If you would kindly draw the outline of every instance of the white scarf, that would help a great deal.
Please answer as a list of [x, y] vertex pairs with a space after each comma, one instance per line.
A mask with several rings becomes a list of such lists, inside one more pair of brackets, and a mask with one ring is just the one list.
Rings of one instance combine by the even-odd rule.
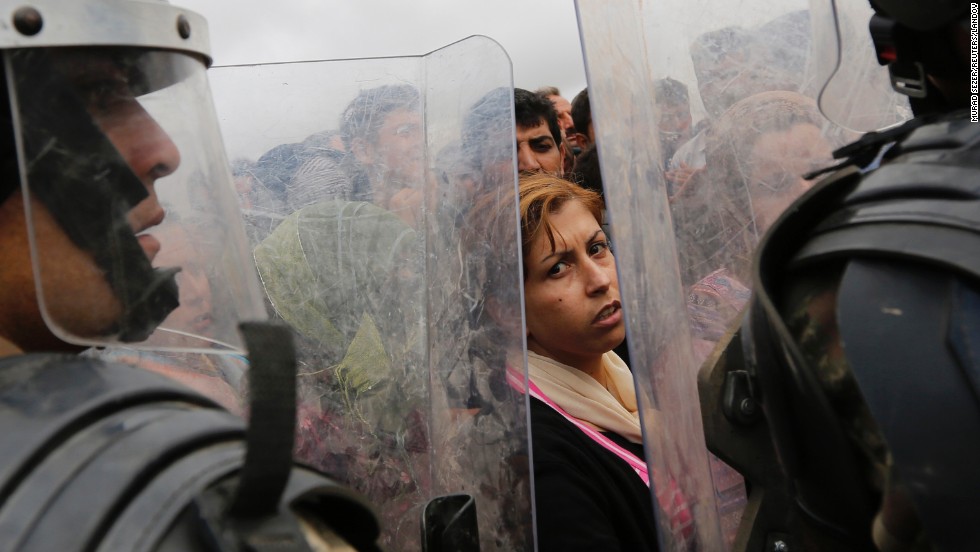
[[620, 357], [611, 351], [603, 354], [600, 379], [605, 382], [605, 386], [592, 377], [579, 370], [528, 350], [528, 367], [530, 380], [540, 388], [543, 393], [574, 418], [600, 431], [611, 431], [639, 444], [642, 440], [633, 375]]

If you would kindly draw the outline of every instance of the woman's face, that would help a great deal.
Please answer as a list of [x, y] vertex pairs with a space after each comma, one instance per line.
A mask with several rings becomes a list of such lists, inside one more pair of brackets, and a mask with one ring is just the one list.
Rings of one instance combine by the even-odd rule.
[[621, 343], [626, 337], [614, 260], [604, 233], [593, 215], [581, 202], [573, 200], [567, 203], [551, 216], [555, 240], [554, 251], [543, 228], [535, 237], [525, 259], [525, 303], [529, 350], [574, 367], [587, 366]]

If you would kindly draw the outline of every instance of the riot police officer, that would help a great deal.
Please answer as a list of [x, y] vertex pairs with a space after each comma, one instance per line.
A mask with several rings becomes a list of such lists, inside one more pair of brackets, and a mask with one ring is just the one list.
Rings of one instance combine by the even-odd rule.
[[[4, 85], [0, 87], [2, 170], [0, 183], [0, 429], [0, 541], [6, 550], [254, 550], [343, 546], [376, 550], [377, 522], [363, 500], [312, 470], [292, 466], [294, 386], [288, 335], [257, 322], [265, 315], [258, 283], [251, 268], [204, 72], [210, 63], [206, 22], [196, 14], [154, 0], [41, 1], [0, 3]], [[250, 349], [251, 428], [207, 399], [154, 374], [71, 354], [88, 347], [120, 344], [152, 350], [232, 354]], [[201, 273], [221, 283], [209, 297], [209, 312], [182, 317], [179, 289], [187, 284], [188, 259], [168, 267], [156, 262], [158, 252], [178, 248], [166, 235], [178, 235], [200, 247], [195, 255], [214, 263]], [[179, 218], [184, 232], [159, 231]]]
[[[974, 465], [978, 455], [977, 318], [977, 247], [976, 126], [970, 124], [970, 3], [873, 0], [873, 11], [864, 3], [816, 1], [805, 11], [797, 2], [752, 2], [732, 11], [727, 3], [578, 1], [604, 181], [622, 183], [605, 194], [617, 241], [617, 261], [638, 392], [649, 406], [644, 427], [651, 469], [672, 474], [692, 502], [699, 546], [716, 551], [728, 540], [733, 550], [973, 550], [980, 541], [973, 498], [980, 486]], [[773, 130], [742, 123], [744, 140], [717, 141], [736, 161], [727, 167], [708, 160], [719, 176], [700, 181], [707, 203], [670, 200], [649, 134], [663, 101], [653, 90], [654, 78], [681, 79], [709, 107], [708, 88], [751, 102], [760, 90], [809, 95], [827, 118], [819, 132], [828, 144], [877, 128], [836, 152], [837, 163], [819, 183], [795, 171], [810, 143], [787, 139], [804, 128], [794, 123]], [[723, 198], [713, 191], [732, 193], [801, 180], [814, 185], [770, 225], [747, 281], [737, 283], [720, 255], [729, 252], [728, 241], [712, 248], [705, 269], [715, 276], [684, 283], [685, 265], [674, 225], [687, 223], [700, 230]], [[702, 423], [708, 449], [745, 476], [746, 501], [726, 500], [724, 471], [704, 468], [700, 424], [689, 424], [691, 417]], [[709, 80], [683, 54], [684, 44], [703, 43], [706, 38], [718, 63]], [[699, 413], [688, 386], [701, 345], [708, 360], [698, 374]], [[748, 46], [734, 51], [711, 38], [719, 34], [749, 34]], [[755, 294], [743, 319], [734, 319], [744, 300], [739, 283], [750, 284]], [[685, 549], [661, 522], [664, 548]], [[774, 113], [740, 111], [754, 122]], [[630, 118], [610, 117], [629, 104]]]
[[[980, 488], [980, 476], [974, 466], [980, 455], [980, 384], [976, 351], [980, 343], [980, 268], [975, 261], [980, 232], [977, 151], [980, 133], [969, 121], [969, 3], [874, 0], [870, 29], [879, 63], [887, 65], [894, 90], [909, 96], [915, 117], [900, 126], [869, 134], [834, 153], [840, 162], [829, 176], [787, 210], [760, 245], [754, 269], [754, 298], [741, 328], [722, 357], [731, 383], [728, 404], [748, 407], [728, 409], [728, 427], [708, 436], [709, 443], [726, 432], [746, 432], [760, 421], [754, 404], [760, 404], [784, 479], [767, 490], [788, 497], [789, 515], [780, 520], [757, 518], [762, 532], [779, 535], [784, 550], [968, 550], [980, 544], [975, 496]], [[828, 96], [829, 85], [819, 103], [830, 119], [846, 98]], [[705, 386], [709, 396], [720, 389]]]

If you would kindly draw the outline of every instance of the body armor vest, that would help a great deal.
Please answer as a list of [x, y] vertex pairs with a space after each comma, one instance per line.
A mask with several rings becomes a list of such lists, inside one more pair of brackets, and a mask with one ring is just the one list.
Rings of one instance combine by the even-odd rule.
[[[836, 341], [865, 407], [884, 442], [893, 470], [910, 493], [927, 535], [942, 550], [971, 549], [980, 541], [980, 526], [974, 522], [980, 485], [980, 359], [980, 128], [963, 113], [913, 120], [888, 132], [872, 133], [834, 154], [847, 159], [838, 171], [819, 184], [787, 210], [762, 242], [754, 270], [755, 298], [741, 332], [746, 367], [764, 409], [779, 459], [791, 480], [797, 506], [811, 522], [846, 539], [864, 540], [878, 503], [867, 473], [855, 459], [854, 418], [847, 419], [839, 397], [827, 394], [830, 363], [814, 366], [813, 357], [832, 358], [831, 354], [803, 351], [798, 336], [787, 328], [789, 318], [814, 314], [787, 312], [786, 292], [816, 274], [835, 279], [834, 318], [838, 335]], [[881, 159], [881, 167], [868, 171], [857, 168]]]
[[357, 550], [376, 550], [377, 524], [369, 507], [357, 495], [312, 470], [296, 466], [289, 473], [284, 492], [270, 495], [275, 503], [260, 505], [261, 492], [247, 503], [254, 511], [234, 512], [233, 505], [246, 458], [246, 426], [242, 420], [173, 381], [147, 371], [78, 356], [34, 354], [0, 359], [0, 541], [4, 550], [33, 551], [68, 550], [114, 551], [203, 550], [309, 550], [302, 525], [320, 529], [323, 524]]

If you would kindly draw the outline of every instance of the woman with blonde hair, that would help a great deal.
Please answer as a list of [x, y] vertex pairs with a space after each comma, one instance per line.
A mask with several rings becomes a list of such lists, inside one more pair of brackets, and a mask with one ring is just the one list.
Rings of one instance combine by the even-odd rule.
[[[523, 177], [519, 187], [528, 365], [533, 461], [537, 531], [539, 550], [580, 550], [629, 551], [658, 550], [657, 538], [633, 378], [628, 366], [611, 350], [625, 339], [625, 325], [613, 253], [601, 225], [603, 202], [598, 194], [556, 177], [540, 174]], [[524, 378], [511, 369], [509, 377], [514, 387], [524, 390]]]

